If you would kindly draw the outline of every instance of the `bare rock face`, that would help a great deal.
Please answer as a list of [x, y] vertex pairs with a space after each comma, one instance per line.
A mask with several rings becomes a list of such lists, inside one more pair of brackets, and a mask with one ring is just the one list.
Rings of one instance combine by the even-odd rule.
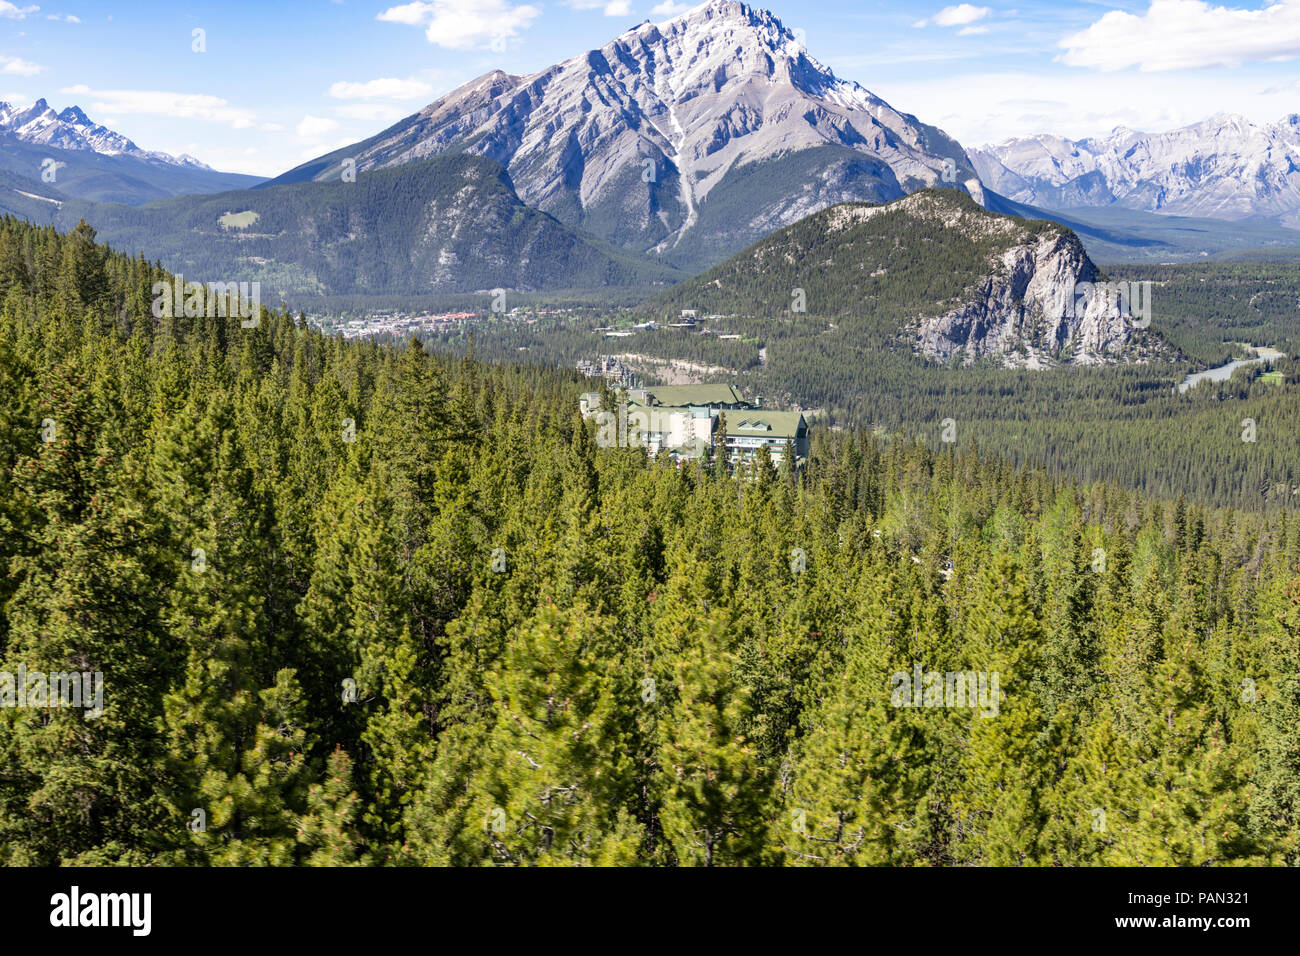
[[1143, 306], [1141, 291], [1117, 293], [1102, 280], [1073, 233], [1051, 230], [1007, 249], [998, 255], [990, 272], [977, 283], [970, 301], [943, 315], [920, 318], [912, 332], [917, 352], [944, 363], [958, 359], [967, 364], [992, 355], [1008, 367], [1047, 368], [1062, 364], [1095, 365], [1144, 360], [1170, 349], [1144, 327], [1150, 322], [1134, 309]]
[[463, 86], [373, 138], [307, 164], [280, 179], [328, 178], [340, 156], [354, 157], [360, 170], [398, 165], [452, 150], [481, 155], [505, 165], [522, 201], [630, 249], [691, 263], [717, 261], [770, 231], [840, 201], [887, 202], [923, 187], [946, 184], [982, 197], [980, 183], [961, 146], [940, 131], [898, 111], [857, 84], [840, 78], [807, 54], [799, 40], [770, 13], [733, 0], [713, 0], [661, 24], [644, 23], [601, 47], [524, 77], [496, 71]]

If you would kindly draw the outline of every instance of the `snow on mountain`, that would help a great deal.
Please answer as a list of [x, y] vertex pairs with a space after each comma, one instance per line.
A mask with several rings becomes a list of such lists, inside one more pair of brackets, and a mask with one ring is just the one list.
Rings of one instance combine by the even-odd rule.
[[1194, 125], [1154, 135], [1119, 127], [1106, 136], [1075, 141], [1049, 135], [1017, 139], [968, 151], [985, 185], [1013, 200], [1047, 206], [1118, 205], [1158, 213], [1238, 220], [1254, 217], [1277, 218], [1290, 226], [1300, 226], [1300, 114], [1293, 114], [1276, 123], [1258, 125], [1239, 115], [1219, 114]]
[[167, 153], [142, 150], [128, 138], [89, 119], [81, 108], [73, 105], [57, 113], [43, 98], [24, 109], [0, 101], [0, 135], [8, 134], [26, 143], [67, 150], [89, 151], [108, 156], [128, 156], [148, 162], [208, 170], [208, 166], [189, 156], [174, 157]]

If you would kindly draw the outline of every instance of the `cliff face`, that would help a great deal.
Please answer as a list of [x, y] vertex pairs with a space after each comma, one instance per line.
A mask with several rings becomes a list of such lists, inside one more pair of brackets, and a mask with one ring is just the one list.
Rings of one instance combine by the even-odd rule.
[[959, 357], [964, 364], [995, 355], [1008, 367], [1048, 368], [1062, 364], [1094, 365], [1147, 360], [1172, 350], [1145, 327], [1150, 321], [1142, 315], [1150, 300], [1138, 290], [1119, 292], [1099, 279], [1098, 272], [1073, 233], [1051, 230], [1002, 251], [975, 286], [969, 301], [949, 312], [920, 318], [908, 332], [918, 353], [945, 363]]

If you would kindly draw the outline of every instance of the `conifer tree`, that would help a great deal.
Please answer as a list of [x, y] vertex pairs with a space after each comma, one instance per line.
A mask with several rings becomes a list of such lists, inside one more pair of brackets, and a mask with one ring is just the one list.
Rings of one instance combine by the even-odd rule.
[[742, 728], [750, 714], [746, 691], [734, 678], [735, 656], [726, 644], [724, 622], [715, 614], [692, 636], [675, 663], [676, 697], [669, 719], [660, 723], [662, 738], [658, 748], [660, 818], [664, 835], [678, 864], [708, 866], [761, 864], [769, 860], [767, 826], [771, 801], [771, 772], [758, 758], [755, 746], [745, 738]]

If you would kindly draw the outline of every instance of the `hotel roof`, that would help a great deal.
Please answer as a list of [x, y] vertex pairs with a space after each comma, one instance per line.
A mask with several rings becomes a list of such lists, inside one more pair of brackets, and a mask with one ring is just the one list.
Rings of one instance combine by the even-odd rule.
[[806, 428], [802, 413], [796, 412], [754, 409], [734, 413], [728, 417], [726, 430], [729, 437], [795, 438], [801, 424]]
[[748, 404], [743, 396], [732, 384], [706, 384], [705, 385], [651, 386], [644, 389], [658, 404], [674, 406], [688, 406], [733, 405]]

